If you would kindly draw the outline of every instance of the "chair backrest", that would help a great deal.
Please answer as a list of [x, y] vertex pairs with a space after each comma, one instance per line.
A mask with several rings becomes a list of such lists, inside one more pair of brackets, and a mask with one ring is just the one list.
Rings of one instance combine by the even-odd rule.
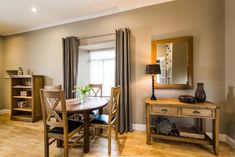
[[57, 91], [62, 90], [62, 85], [53, 85], [49, 86], [44, 86], [45, 91], [46, 90], [53, 91]]
[[102, 84], [89, 84], [89, 85], [91, 89], [90, 96], [95, 96], [95, 97], [99, 96], [102, 97]]
[[119, 110], [119, 106], [120, 92], [120, 88], [119, 86], [117, 87], [112, 87], [111, 92], [110, 100], [108, 105], [109, 109], [109, 124], [113, 123], [111, 122], [117, 120], [118, 120]]
[[[67, 114], [66, 109], [66, 104], [65, 100], [64, 91], [63, 90], [55, 91], [50, 91], [42, 89], [40, 91], [41, 104], [43, 116], [44, 126], [53, 128], [54, 127], [62, 127], [64, 128], [64, 132], [65, 134], [67, 129], [68, 130]], [[60, 113], [56, 112], [56, 109], [59, 108], [61, 112]]]

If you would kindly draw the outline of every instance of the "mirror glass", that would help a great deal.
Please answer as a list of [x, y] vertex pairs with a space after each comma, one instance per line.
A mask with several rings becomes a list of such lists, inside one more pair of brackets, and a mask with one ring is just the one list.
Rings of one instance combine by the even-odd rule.
[[156, 87], [165, 88], [191, 88], [192, 84], [192, 80], [190, 80], [192, 77], [192, 44], [192, 37], [181, 37], [183, 38], [179, 38], [163, 40], [153, 41], [152, 44], [153, 52], [152, 56], [155, 58], [152, 58], [153, 62], [156, 63], [160, 64], [161, 72], [161, 74], [157, 75], [156, 78]]

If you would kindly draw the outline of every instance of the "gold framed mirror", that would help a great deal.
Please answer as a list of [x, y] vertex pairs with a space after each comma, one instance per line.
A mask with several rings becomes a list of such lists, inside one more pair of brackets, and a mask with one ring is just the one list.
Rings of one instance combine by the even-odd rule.
[[181, 37], [169, 39], [160, 40], [156, 40], [152, 41], [152, 63], [155, 64], [157, 63], [160, 64], [161, 71], [160, 75], [155, 76], [155, 88], [177, 89], [186, 89], [193, 88], [193, 37], [191, 36], [187, 36], [185, 37]]

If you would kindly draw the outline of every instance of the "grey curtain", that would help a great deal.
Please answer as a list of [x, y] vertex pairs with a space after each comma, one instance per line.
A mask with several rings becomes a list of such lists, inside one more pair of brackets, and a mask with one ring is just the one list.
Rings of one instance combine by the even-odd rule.
[[77, 82], [78, 69], [79, 53], [79, 48], [80, 42], [78, 38], [76, 37], [68, 37], [62, 39], [63, 43], [63, 74], [64, 88], [66, 99], [75, 98], [75, 94], [76, 93], [72, 92]]
[[117, 130], [121, 133], [132, 131], [132, 112], [131, 108], [132, 108], [131, 100], [130, 79], [130, 62], [131, 64], [130, 55], [130, 30], [127, 28], [123, 28], [125, 29], [120, 29], [116, 30], [116, 86], [120, 85], [120, 91], [121, 89], [120, 98], [120, 104], [119, 125], [119, 130]]

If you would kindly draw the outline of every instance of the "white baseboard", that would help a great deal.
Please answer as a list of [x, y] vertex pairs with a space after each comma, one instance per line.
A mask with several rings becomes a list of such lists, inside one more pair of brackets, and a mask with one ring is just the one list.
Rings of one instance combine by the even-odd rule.
[[1, 111], [0, 109], [0, 114], [9, 113], [10, 113], [10, 110], [8, 109], [2, 109]]
[[234, 149], [235, 149], [235, 140], [228, 136], [226, 136], [226, 143]]
[[[225, 142], [226, 144], [227, 135], [225, 134], [219, 134], [219, 141]], [[206, 132], [207, 135], [211, 138], [212, 138], [212, 133], [210, 132]]]
[[[235, 140], [233, 139], [229, 136], [225, 134], [219, 134], [219, 141], [220, 141], [224, 142], [230, 146], [234, 149], [235, 149]], [[210, 137], [212, 137], [212, 133], [208, 132], [206, 134]]]
[[146, 131], [146, 125], [144, 124], [132, 124], [133, 130], [140, 131]]
[[[219, 141], [220, 141], [224, 142], [230, 146], [235, 149], [235, 140], [228, 136], [229, 135], [223, 134], [219, 134]], [[146, 131], [146, 125], [144, 124], [134, 124], [132, 125], [133, 129], [133, 130], [140, 131]], [[212, 137], [212, 133], [210, 132], [205, 133], [210, 137]]]

